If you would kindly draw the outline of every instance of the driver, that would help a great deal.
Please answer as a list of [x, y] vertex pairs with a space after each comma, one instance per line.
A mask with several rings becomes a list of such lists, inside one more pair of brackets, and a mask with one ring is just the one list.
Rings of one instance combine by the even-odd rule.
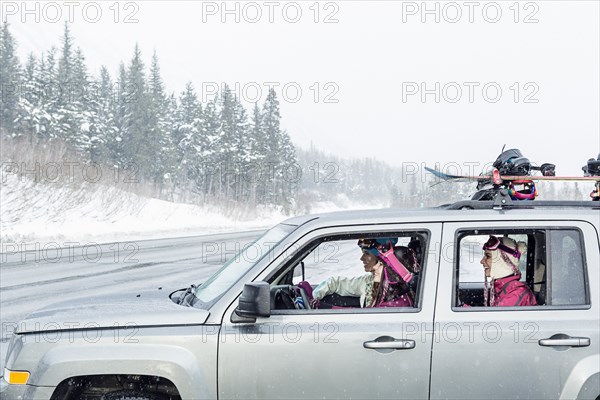
[[[311, 304], [314, 308], [331, 308], [336, 307], [322, 301], [327, 295], [337, 294], [341, 296], [351, 296], [360, 298], [360, 307], [413, 307], [415, 298], [415, 290], [418, 280], [419, 264], [413, 250], [404, 246], [393, 247], [397, 242], [397, 238], [378, 238], [376, 239], [359, 239], [358, 244], [362, 251], [361, 260], [366, 274], [352, 278], [336, 276], [329, 278], [317, 286], [311, 293], [307, 289], [307, 294], [312, 297]], [[303, 288], [308, 289], [306, 283]]]

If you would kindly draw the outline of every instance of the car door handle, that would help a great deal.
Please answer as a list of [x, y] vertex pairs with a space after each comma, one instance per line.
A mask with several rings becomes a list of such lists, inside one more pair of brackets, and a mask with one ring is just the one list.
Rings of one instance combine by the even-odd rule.
[[400, 350], [411, 349], [415, 348], [415, 340], [399, 340], [391, 338], [391, 340], [380, 340], [368, 341], [363, 343], [364, 348], [371, 349], [393, 349]]
[[566, 335], [553, 335], [552, 337], [544, 339], [540, 339], [538, 342], [540, 346], [558, 346], [581, 347], [586, 347], [590, 345], [590, 338], [584, 337], [570, 337]]

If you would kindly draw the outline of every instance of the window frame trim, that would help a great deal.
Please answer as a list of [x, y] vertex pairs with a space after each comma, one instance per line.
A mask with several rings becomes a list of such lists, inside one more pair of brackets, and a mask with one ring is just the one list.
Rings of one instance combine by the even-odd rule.
[[[404, 313], [421, 313], [423, 306], [423, 293], [426, 275], [428, 268], [422, 268], [430, 262], [430, 253], [432, 232], [428, 227], [389, 229], [384, 229], [380, 231], [376, 231], [377, 225], [372, 225], [373, 230], [361, 229], [356, 229], [357, 227], [351, 226], [344, 232], [333, 233], [329, 232], [318, 233], [310, 241], [290, 255], [288, 259], [284, 261], [277, 271], [285, 270], [308, 255], [324, 242], [323, 238], [340, 238], [344, 236], [359, 236], [371, 235], [374, 237], [387, 237], [405, 233], [425, 234], [425, 247], [422, 251], [423, 259], [423, 264], [420, 275], [418, 291], [420, 295], [417, 302], [417, 306], [413, 307], [389, 307], [361, 308], [338, 309], [282, 310], [271, 310], [271, 316], [288, 315], [319, 315], [323, 314], [328, 315], [369, 314]], [[275, 269], [265, 277], [265, 281], [269, 281], [276, 273]], [[315, 233], [321, 229], [327, 230], [333, 227], [323, 227], [310, 232]], [[309, 252], [302, 251], [310, 248]]]
[[[503, 226], [496, 227], [484, 226], [461, 228], [455, 230], [454, 239], [454, 244], [453, 277], [451, 296], [451, 310], [454, 312], [476, 312], [489, 311], [493, 312], [506, 311], [531, 311], [574, 310], [587, 310], [591, 308], [591, 299], [589, 285], [589, 281], [585, 242], [585, 237], [581, 228], [573, 225], [544, 225], [536, 226], [528, 225], [514, 228]], [[546, 258], [546, 296], [551, 299], [552, 259], [550, 258], [549, 231], [563, 231], [568, 230], [577, 232], [582, 253], [582, 264], [584, 282], [585, 298], [586, 304], [570, 305], [549, 305], [498, 307], [475, 306], [467, 307], [457, 306], [456, 301], [458, 297], [459, 277], [460, 241], [470, 235], [464, 233], [471, 232], [470, 236], [475, 236], [474, 231], [481, 231], [477, 235], [496, 234], [492, 232], [506, 233], [521, 234], [531, 235], [535, 230], [544, 232], [546, 240], [545, 252]]]

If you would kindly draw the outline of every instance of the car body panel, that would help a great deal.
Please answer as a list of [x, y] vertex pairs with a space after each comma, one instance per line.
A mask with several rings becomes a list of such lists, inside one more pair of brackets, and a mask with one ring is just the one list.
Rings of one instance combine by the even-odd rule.
[[202, 324], [206, 322], [209, 311], [190, 307], [183, 307], [170, 300], [167, 293], [157, 290], [136, 295], [122, 296], [105, 296], [91, 297], [79, 302], [68, 301], [53, 304], [32, 313], [25, 317], [16, 327], [16, 333], [76, 329], [113, 328], [132, 326], [140, 327], [145, 326]]
[[163, 377], [174, 383], [184, 398], [216, 398], [216, 378], [217, 350], [219, 326], [201, 325], [191, 325], [183, 327], [162, 327], [113, 330], [91, 330], [45, 333], [31, 333], [18, 336], [10, 359], [7, 363], [7, 367], [14, 370], [30, 370], [31, 374], [29, 384], [36, 386], [56, 386], [65, 379], [76, 376], [121, 374], [126, 375], [151, 375]]
[[600, 373], [599, 369], [600, 363], [600, 354], [595, 354], [581, 359], [572, 369], [566, 380], [559, 398], [561, 400], [567, 400], [576, 398], [582, 400], [588, 400], [597, 399], [600, 388]]
[[[600, 364], [593, 368], [584, 368], [587, 364], [577, 365], [591, 355], [600, 353], [599, 316], [600, 294], [598, 290], [600, 257], [594, 226], [585, 221], [529, 221], [522, 226], [539, 228], [560, 227], [581, 229], [585, 243], [588, 271], [588, 281], [591, 288], [591, 306], [560, 306], [493, 308], [478, 307], [452, 308], [452, 286], [456, 257], [442, 257], [435, 319], [436, 339], [433, 346], [431, 398], [498, 399], [517, 398], [558, 399], [567, 383], [567, 379], [577, 370], [584, 382], [589, 377], [599, 372]], [[444, 243], [454, 242], [457, 230], [463, 229], [514, 228], [514, 222], [485, 221], [444, 224]], [[538, 340], [548, 338], [556, 334], [589, 338], [592, 344], [587, 347], [562, 348], [541, 346]], [[566, 391], [578, 393], [581, 386]]]
[[6, 383], [4, 379], [0, 379], [0, 398], [4, 400], [5, 399], [32, 400], [45, 400], [50, 399], [56, 387], [40, 387], [29, 385], [10, 385]]
[[[432, 338], [427, 332], [431, 332], [437, 279], [437, 258], [434, 253], [427, 255], [424, 271], [421, 277], [422, 303], [420, 309], [349, 309], [344, 313], [321, 313], [317, 310], [288, 314], [273, 314], [267, 318], [259, 318], [255, 323], [241, 324], [230, 323], [237, 302], [233, 302], [224, 319], [220, 336], [219, 357], [219, 393], [221, 398], [240, 398], [275, 399], [304, 397], [309, 398], [397, 398], [427, 399], [429, 390], [429, 375]], [[428, 231], [430, 243], [439, 243], [441, 236], [441, 224], [425, 224], [388, 224], [375, 227], [370, 225], [316, 229], [306, 234], [296, 245], [299, 250], [319, 237], [355, 232], [373, 232]], [[414, 340], [417, 344], [411, 349], [379, 351], [365, 348], [364, 343], [383, 337]], [[272, 265], [256, 277], [255, 281], [265, 280], [269, 274], [283, 266], [295, 253], [291, 252], [283, 257], [277, 258]], [[358, 248], [356, 265], [343, 267], [360, 268], [359, 258], [361, 254]], [[253, 362], [245, 368], [240, 368], [249, 358]]]

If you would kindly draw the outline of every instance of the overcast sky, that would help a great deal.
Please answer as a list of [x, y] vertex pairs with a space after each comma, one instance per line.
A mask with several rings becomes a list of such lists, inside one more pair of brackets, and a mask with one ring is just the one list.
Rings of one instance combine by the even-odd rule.
[[40, 53], [59, 43], [64, 22], [71, 17], [76, 44], [82, 48], [94, 75], [104, 63], [115, 76], [120, 60], [129, 61], [136, 41], [140, 46], [147, 65], [155, 48], [159, 56], [163, 77], [169, 90], [180, 92], [187, 81], [192, 81], [201, 97], [208, 98], [221, 83], [229, 83], [246, 102], [263, 101], [270, 81], [278, 86], [284, 127], [297, 145], [307, 147], [310, 143], [327, 152], [348, 157], [374, 156], [397, 166], [403, 162], [435, 164], [493, 161], [503, 146], [520, 148], [533, 162], [555, 162], [559, 175], [581, 175], [581, 165], [600, 152], [600, 41], [598, 1], [474, 2], [427, 2], [428, 14], [420, 2], [367, 1], [303, 2], [227, 2], [228, 14], [220, 2], [171, 1], [105, 2], [26, 2], [30, 13], [26, 13], [21, 2], [2, 1], [2, 19], [10, 22], [23, 61], [29, 52]]

